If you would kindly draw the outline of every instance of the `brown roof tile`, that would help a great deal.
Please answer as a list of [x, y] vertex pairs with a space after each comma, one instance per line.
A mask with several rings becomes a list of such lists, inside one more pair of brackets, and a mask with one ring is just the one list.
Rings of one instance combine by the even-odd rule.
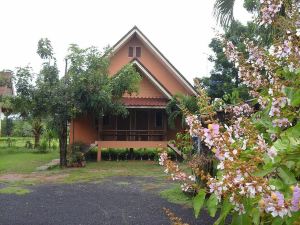
[[122, 98], [122, 102], [127, 106], [148, 106], [165, 107], [167, 105], [168, 101], [168, 99], [164, 98], [145, 98], [131, 97], [129, 98]]

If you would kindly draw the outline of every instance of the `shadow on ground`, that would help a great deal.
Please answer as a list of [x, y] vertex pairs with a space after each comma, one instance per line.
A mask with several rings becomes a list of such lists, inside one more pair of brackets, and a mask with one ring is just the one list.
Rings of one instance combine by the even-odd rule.
[[170, 224], [169, 220], [163, 212], [163, 207], [171, 209], [175, 214], [180, 215], [183, 221], [191, 225], [196, 224], [206, 225], [213, 224], [213, 221], [204, 210], [197, 220], [194, 218], [192, 209], [181, 205], [170, 203], [160, 197], [157, 193], [162, 186], [157, 186], [149, 189], [154, 182], [153, 178], [133, 177], [114, 177], [100, 182], [75, 184], [52, 184], [40, 185], [29, 187], [32, 192], [29, 194], [21, 196], [13, 195], [0, 195], [0, 224], [3, 225], [100, 225], [159, 225]]

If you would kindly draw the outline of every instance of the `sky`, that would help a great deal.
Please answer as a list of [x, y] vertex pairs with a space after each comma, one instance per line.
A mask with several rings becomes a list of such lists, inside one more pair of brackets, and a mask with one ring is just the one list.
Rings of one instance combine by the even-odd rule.
[[[209, 76], [212, 65], [207, 59], [211, 52], [208, 46], [211, 40], [216, 34], [215, 30], [220, 30], [213, 16], [213, 0], [154, 0], [148, 1], [140, 0], [26, 0], [0, 0], [0, 34], [0, 71], [4, 69], [14, 70], [18, 67], [31, 66], [34, 72], [38, 73], [41, 65], [41, 61], [36, 53], [38, 40], [42, 38], [49, 38], [52, 44], [60, 71], [64, 72], [64, 60], [70, 44], [74, 43], [83, 48], [95, 46], [101, 49], [106, 46], [113, 45], [135, 25], [147, 36], [150, 40], [168, 59], [190, 82], [196, 77]], [[245, 24], [252, 16], [246, 12], [242, 5], [242, 0], [236, 2], [234, 13], [235, 17]]]

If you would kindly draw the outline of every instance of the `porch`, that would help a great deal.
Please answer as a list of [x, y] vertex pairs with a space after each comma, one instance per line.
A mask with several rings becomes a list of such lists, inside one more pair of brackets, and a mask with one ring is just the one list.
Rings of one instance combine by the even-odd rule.
[[101, 160], [101, 150], [104, 148], [167, 148], [168, 144], [168, 138], [167, 115], [165, 109], [159, 108], [129, 108], [129, 113], [126, 117], [118, 116], [106, 116], [102, 118], [102, 121], [100, 121], [98, 132], [98, 141], [96, 141], [98, 148], [97, 162]]
[[98, 140], [101, 141], [147, 141], [166, 141], [168, 128], [167, 123], [167, 117], [166, 113], [164, 109], [129, 109], [129, 113], [126, 117], [118, 116], [104, 116], [100, 122], [99, 120], [98, 135]]

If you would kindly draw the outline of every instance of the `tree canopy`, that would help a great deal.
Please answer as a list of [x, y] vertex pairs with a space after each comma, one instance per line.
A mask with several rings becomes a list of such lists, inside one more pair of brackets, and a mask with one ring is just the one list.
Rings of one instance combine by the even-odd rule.
[[83, 49], [74, 44], [70, 45], [69, 52], [65, 59], [69, 62], [69, 66], [66, 70], [66, 74], [59, 79], [59, 73], [50, 40], [46, 39], [41, 39], [38, 43], [38, 48], [37, 52], [43, 61], [41, 69], [35, 80], [34, 75], [29, 67], [19, 68], [16, 74], [16, 85], [17, 95], [13, 98], [14, 108], [21, 116], [31, 118], [39, 136], [42, 128], [41, 121], [45, 119], [54, 121], [54, 128], [58, 134], [60, 146], [60, 157], [62, 166], [66, 166], [67, 130], [67, 126], [71, 119], [82, 115], [89, 114], [97, 117], [102, 116], [108, 113], [117, 114], [125, 114], [128, 112], [121, 102], [121, 98], [125, 92], [130, 94], [138, 91], [140, 76], [133, 65], [126, 65], [116, 74], [111, 76], [109, 73], [109, 62], [110, 52], [106, 50], [102, 53], [96, 47], [91, 47]]

